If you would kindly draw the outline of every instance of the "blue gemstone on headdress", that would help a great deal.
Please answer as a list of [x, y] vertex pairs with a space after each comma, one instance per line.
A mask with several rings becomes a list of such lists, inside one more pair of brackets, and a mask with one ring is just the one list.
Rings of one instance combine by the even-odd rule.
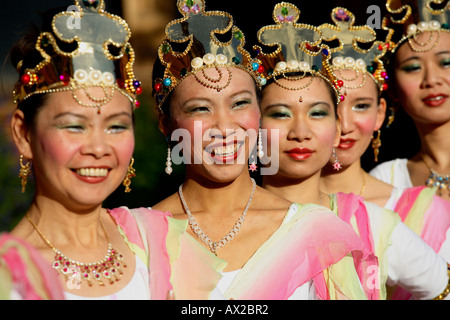
[[172, 83], [171, 79], [169, 78], [165, 78], [163, 81], [163, 85], [167, 87], [171, 85]]
[[324, 48], [323, 50], [322, 48], [322, 53], [326, 56], [328, 56], [329, 52], [328, 50]]
[[253, 63], [252, 64], [252, 68], [254, 71], [258, 70], [259, 66], [259, 64], [255, 62]]

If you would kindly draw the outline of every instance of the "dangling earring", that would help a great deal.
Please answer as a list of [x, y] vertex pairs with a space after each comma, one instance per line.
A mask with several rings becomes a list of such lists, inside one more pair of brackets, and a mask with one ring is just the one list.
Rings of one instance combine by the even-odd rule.
[[249, 171], [253, 171], [252, 172], [256, 171], [258, 167], [257, 166], [254, 154], [253, 155], [252, 153], [251, 158], [252, 159], [249, 165]]
[[261, 128], [259, 128], [258, 137], [257, 153], [257, 157], [258, 155], [259, 159], [263, 159], [262, 158], [264, 155], [262, 140], [262, 135]]
[[335, 159], [333, 163], [333, 169], [336, 171], [338, 171], [342, 169], [342, 164], [338, 159], [336, 153], [335, 148], [333, 148], [333, 156]]
[[377, 132], [377, 137], [372, 137], [372, 147], [374, 150], [374, 161], [377, 162], [378, 162], [379, 149], [381, 146], [381, 141], [380, 137], [381, 133], [379, 129]]
[[173, 169], [172, 169], [171, 152], [170, 145], [168, 145], [167, 157], [166, 162], [165, 172], [169, 175], [172, 173]]
[[125, 178], [123, 182], [123, 184], [125, 187], [125, 193], [129, 193], [131, 190], [130, 186], [131, 184], [131, 178], [136, 177], [135, 170], [133, 167], [134, 162], [134, 158], [132, 156], [131, 160], [130, 164], [129, 164], [127, 173]]
[[30, 174], [31, 176], [30, 162], [28, 162], [25, 166], [23, 163], [23, 155], [20, 155], [20, 160], [19, 158], [20, 166], [19, 177], [21, 180], [21, 184], [22, 188], [20, 192], [25, 193], [26, 183], [27, 185], [27, 179]]

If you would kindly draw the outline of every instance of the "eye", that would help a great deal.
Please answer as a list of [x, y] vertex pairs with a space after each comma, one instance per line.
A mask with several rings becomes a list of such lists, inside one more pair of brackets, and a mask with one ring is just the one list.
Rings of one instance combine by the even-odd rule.
[[194, 107], [190, 108], [189, 113], [205, 113], [209, 112], [209, 108], [205, 106], [196, 106], [198, 107]]
[[240, 100], [235, 103], [234, 103], [232, 108], [234, 109], [238, 109], [243, 107], [252, 103], [252, 100], [248, 99], [243, 99], [241, 100]]
[[364, 111], [370, 108], [371, 106], [371, 104], [365, 103], [359, 103], [361, 104], [357, 104], [351, 108], [353, 109], [351, 110], [358, 111]]
[[290, 110], [284, 107], [274, 107], [270, 108], [265, 112], [264, 116], [267, 117], [275, 119], [287, 119], [292, 118], [292, 114]]
[[446, 58], [446, 59], [441, 60], [440, 64], [442, 67], [446, 68], [450, 67], [450, 58]]
[[308, 111], [308, 116], [312, 118], [316, 118], [318, 119], [326, 117], [329, 115], [329, 111], [326, 108], [322, 107], [315, 107]]
[[406, 65], [402, 67], [401, 66], [401, 71], [402, 70], [408, 73], [415, 72], [421, 70], [421, 66], [418, 64], [408, 64], [410, 65]]
[[78, 133], [82, 132], [85, 128], [84, 126], [75, 124], [70, 124], [66, 125], [58, 126], [59, 129], [66, 130], [70, 132], [77, 133]]
[[126, 125], [114, 124], [116, 125], [112, 125], [105, 131], [108, 133], [120, 133], [125, 131], [129, 129], [131, 127]]

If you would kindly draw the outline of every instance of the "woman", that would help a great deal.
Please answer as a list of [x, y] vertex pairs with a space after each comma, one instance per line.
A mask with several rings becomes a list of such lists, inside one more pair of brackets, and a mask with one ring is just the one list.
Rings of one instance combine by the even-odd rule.
[[[6, 299], [164, 299], [172, 289], [164, 241], [167, 230], [166, 216], [162, 214], [149, 217], [144, 210], [137, 209], [131, 212], [123, 208], [110, 211], [102, 207], [102, 202], [123, 182], [126, 192], [130, 191], [130, 180], [134, 175], [132, 154], [134, 147], [133, 114], [137, 101], [135, 95], [142, 89], [133, 74], [134, 53], [129, 43], [130, 31], [125, 21], [104, 11], [104, 2], [74, 2], [82, 14], [83, 28], [69, 28], [69, 21], [81, 17], [65, 12], [58, 13], [45, 23], [43, 32], [26, 36], [14, 49], [12, 56], [20, 76], [14, 94], [18, 107], [13, 114], [11, 122], [12, 136], [20, 154], [22, 192], [30, 174], [34, 176], [36, 188], [33, 200], [24, 217], [11, 232], [0, 235], [0, 297]], [[105, 46], [106, 40], [116, 46], [110, 50]], [[92, 35], [92, 27], [99, 31]], [[123, 81], [127, 86], [117, 84]]]
[[[361, 157], [371, 142], [377, 158], [380, 146], [380, 129], [384, 120], [386, 108], [386, 100], [380, 97], [383, 90], [388, 89], [385, 80], [387, 78], [381, 58], [387, 50], [378, 50], [386, 47], [375, 41], [367, 51], [353, 49], [350, 37], [347, 41], [344, 36], [332, 32], [337, 27], [325, 23], [320, 28], [325, 40], [339, 39], [342, 45], [334, 50], [333, 69], [344, 84], [346, 99], [338, 105], [338, 110], [341, 126], [341, 137], [339, 145], [336, 149], [336, 155], [342, 165], [342, 170], [338, 171], [333, 170], [331, 160], [322, 172], [321, 190], [330, 193], [352, 193], [363, 197], [365, 201], [371, 202], [399, 213], [403, 222], [421, 236], [423, 240], [448, 261], [450, 257], [447, 249], [446, 236], [450, 223], [446, 213], [450, 210], [450, 203], [435, 195], [433, 190], [423, 187], [405, 188], [396, 188], [367, 174], [361, 166]], [[332, 13], [332, 18], [336, 22], [336, 17], [348, 17], [349, 24], [355, 19], [352, 13], [343, 8], [335, 8]], [[375, 39], [375, 33], [367, 26], [362, 26], [359, 30], [366, 30], [369, 36], [365, 40]], [[373, 69], [365, 67], [370, 65]]]
[[[446, 0], [432, 12], [428, 6], [420, 7], [421, 1], [418, 5], [418, 14], [414, 15], [407, 9], [411, 6], [400, 1], [388, 1], [387, 6], [389, 15], [385, 20], [392, 36], [390, 43], [391, 56], [388, 61], [390, 88], [392, 94], [401, 104], [406, 113], [411, 116], [420, 138], [420, 151], [410, 159], [396, 159], [379, 165], [370, 172], [374, 176], [397, 187], [408, 187], [425, 185], [438, 188], [437, 194], [446, 200], [450, 200], [449, 185], [450, 161], [449, 147], [447, 138], [450, 131], [450, 103], [448, 98], [450, 90], [450, 74], [448, 66], [450, 45], [450, 34], [448, 30], [450, 12]], [[406, 9], [401, 11], [402, 17], [390, 18], [400, 7]]]
[[[331, 157], [337, 170], [341, 168], [333, 149], [339, 145], [339, 124], [335, 110], [337, 103], [337, 91], [333, 84], [339, 84], [339, 88], [346, 84], [334, 78], [326, 59], [324, 60], [322, 76], [316, 73], [302, 72], [298, 69], [288, 68], [278, 74], [274, 72], [270, 80], [264, 89], [261, 102], [262, 118], [262, 128], [279, 131], [279, 141], [268, 140], [268, 144], [279, 143], [279, 171], [275, 176], [263, 176], [263, 187], [291, 201], [319, 203], [333, 210], [339, 217], [353, 226], [369, 249], [378, 259], [379, 269], [375, 275], [376, 283], [376, 298], [386, 299], [386, 284], [399, 283], [411, 291], [416, 298], [429, 299], [436, 297], [446, 288], [448, 281], [445, 262], [403, 224], [395, 214], [369, 203], [365, 203], [357, 196], [347, 195], [329, 195], [320, 191], [321, 166], [325, 166]], [[262, 28], [258, 34], [263, 45], [270, 42], [264, 37], [265, 31], [274, 29], [270, 26]], [[292, 46], [298, 46], [305, 39], [300, 37], [290, 41]], [[296, 9], [283, 3], [284, 12]], [[427, 262], [418, 264], [414, 259], [422, 259]], [[278, 57], [271, 63], [279, 65]], [[299, 28], [290, 24], [285, 25], [290, 28]], [[267, 55], [268, 60], [273, 59], [273, 55]], [[289, 50], [289, 43], [280, 43], [286, 46]], [[296, 64], [287, 62], [286, 65], [294, 66]], [[348, 100], [348, 95], [339, 104]], [[441, 275], [435, 278], [436, 272]]]
[[[176, 156], [174, 150], [182, 150], [186, 169], [185, 179], [178, 192], [155, 205], [153, 209], [171, 213], [189, 241], [202, 244], [206, 257], [216, 262], [214, 266], [217, 275], [204, 283], [228, 299], [365, 299], [354, 265], [364, 266], [365, 251], [354, 232], [327, 210], [318, 206], [294, 204], [257, 186], [250, 176], [247, 163], [256, 140], [254, 132], [258, 132], [260, 115], [257, 88], [262, 81], [260, 64], [251, 60], [250, 55], [243, 48], [244, 40], [242, 32], [232, 25], [232, 17], [223, 12], [206, 12], [203, 1], [178, 1], [178, 7], [184, 18], [170, 22], [166, 29], [166, 41], [161, 45], [159, 53], [162, 66], [155, 65], [154, 78], [155, 97], [160, 113], [160, 128], [165, 136], [175, 140], [175, 136], [183, 135], [183, 140], [170, 150], [165, 172], [170, 173], [171, 161]], [[211, 30], [217, 33], [231, 32], [232, 40], [220, 43]], [[186, 52], [175, 52], [173, 42], [187, 41]], [[258, 154], [262, 157], [262, 141], [258, 140]], [[177, 274], [185, 277], [187, 273], [183, 270]], [[203, 59], [194, 52], [204, 53]], [[354, 258], [345, 255], [352, 252]]]

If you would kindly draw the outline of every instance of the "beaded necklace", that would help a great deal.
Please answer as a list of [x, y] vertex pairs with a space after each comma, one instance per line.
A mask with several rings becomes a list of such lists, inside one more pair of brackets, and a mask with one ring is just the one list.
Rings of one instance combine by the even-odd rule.
[[112, 284], [119, 280], [123, 273], [121, 269], [122, 267], [126, 268], [127, 266], [122, 255], [120, 254], [113, 248], [106, 231], [101, 220], [99, 220], [106, 237], [108, 244], [108, 248], [107, 253], [103, 259], [97, 262], [91, 263], [83, 263], [70, 259], [54, 247], [52, 243], [44, 236], [27, 214], [26, 217], [33, 227], [44, 241], [55, 253], [55, 257], [52, 266], [58, 273], [64, 275], [68, 285], [77, 287], [81, 284], [81, 280], [85, 280], [90, 287], [95, 282], [104, 287], [104, 280], [105, 280]]

